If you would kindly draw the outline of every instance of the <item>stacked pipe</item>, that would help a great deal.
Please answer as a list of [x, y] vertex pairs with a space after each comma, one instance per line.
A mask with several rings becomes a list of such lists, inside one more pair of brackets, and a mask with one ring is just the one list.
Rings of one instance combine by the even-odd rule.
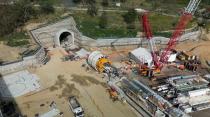
[[186, 68], [189, 70], [194, 72], [197, 71], [198, 66], [200, 63], [200, 61], [196, 58], [198, 57], [195, 57], [192, 59], [184, 62], [185, 69]]

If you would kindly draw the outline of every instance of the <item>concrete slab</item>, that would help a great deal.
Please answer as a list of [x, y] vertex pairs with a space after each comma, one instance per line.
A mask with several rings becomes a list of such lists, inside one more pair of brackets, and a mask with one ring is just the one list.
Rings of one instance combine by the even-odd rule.
[[25, 70], [23, 71], [17, 72], [9, 75], [3, 76], [4, 77], [0, 79], [0, 91], [1, 97], [17, 97], [23, 95], [32, 91], [38, 91], [40, 88], [41, 87], [39, 83], [39, 78], [34, 74], [29, 73], [27, 70]]
[[53, 117], [57, 116], [60, 112], [61, 111], [57, 109], [53, 109], [49, 111], [50, 112], [45, 113], [42, 115], [39, 116], [41, 117]]

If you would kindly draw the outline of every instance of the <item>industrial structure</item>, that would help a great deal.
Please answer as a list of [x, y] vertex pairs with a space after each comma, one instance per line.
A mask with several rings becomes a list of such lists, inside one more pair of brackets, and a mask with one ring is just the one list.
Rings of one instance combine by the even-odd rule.
[[[164, 67], [168, 67], [172, 66], [177, 68], [180, 70], [185, 70], [185, 68], [190, 71], [194, 72], [198, 69], [200, 62], [197, 56], [187, 54], [183, 52], [177, 52], [174, 48], [177, 42], [180, 38], [182, 34], [184, 29], [188, 23], [192, 18], [192, 16], [196, 10], [201, 0], [191, 0], [182, 15], [176, 28], [165, 49], [160, 51], [156, 49], [155, 42], [153, 39], [151, 30], [150, 25], [148, 19], [148, 12], [144, 13], [141, 18], [145, 35], [148, 41], [149, 51], [144, 48], [138, 48], [130, 52], [129, 53], [129, 58], [136, 62], [134, 63], [130, 62], [128, 67], [125, 68], [133, 70], [132, 66], [138, 66], [139, 68], [140, 75], [151, 77], [155, 77], [155, 84], [151, 83], [147, 84], [152, 80], [146, 79], [149, 81], [141, 80], [138, 77], [134, 80], [127, 79], [126, 77], [120, 78], [118, 80], [114, 79], [109, 79], [109, 85], [113, 92], [118, 92], [120, 99], [125, 100], [134, 108], [145, 117], [155, 116], [158, 117], [190, 117], [189, 113], [208, 108], [210, 107], [210, 89], [208, 86], [209, 82], [203, 78], [199, 75], [186, 75], [170, 76], [166, 76], [162, 78], [158, 76], [154, 76], [153, 73], [157, 73], [161, 74], [160, 70]], [[111, 63], [104, 55], [97, 51], [90, 54], [88, 59], [88, 63], [96, 70], [100, 72], [106, 73], [110, 73]]]
[[[89, 43], [95, 42], [96, 46], [94, 47], [98, 47], [97, 43], [103, 42], [104, 40], [100, 41], [88, 40], [88, 38], [80, 34], [76, 27], [76, 25], [72, 18], [70, 18], [71, 22], [64, 20], [59, 23], [51, 24], [47, 27], [42, 27], [31, 31], [32, 35], [40, 46], [40, 49], [33, 56], [25, 57], [22, 62], [19, 62], [11, 65], [16, 66], [12, 70], [10, 65], [1, 67], [0, 70], [5, 72], [5, 74], [16, 71], [16, 67], [20, 68], [23, 66], [32, 66], [37, 63], [42, 64], [46, 64], [44, 62], [49, 55], [47, 48], [58, 47], [63, 47], [62, 49], [64, 53], [65, 62], [69, 60], [73, 61], [85, 59], [83, 64], [81, 66], [87, 68], [86, 71], [92, 70], [104, 75], [103, 77], [107, 84], [106, 84], [109, 95], [114, 101], [118, 100], [126, 102], [134, 108], [138, 113], [144, 117], [191, 117], [190, 113], [210, 108], [210, 91], [208, 78], [204, 78], [202, 73], [201, 63], [198, 56], [182, 51], [178, 51], [174, 48], [181, 37], [184, 29], [194, 14], [201, 0], [190, 0], [190, 2], [183, 12], [174, 32], [168, 42], [164, 50], [157, 49], [148, 18], [149, 12], [143, 13], [140, 20], [141, 20], [148, 46], [148, 48], [139, 47], [126, 53], [123, 57], [114, 61], [107, 55], [98, 49], [88, 49], [86, 42], [89, 41]], [[39, 90], [40, 86], [36, 75], [32, 75], [27, 71], [23, 71], [21, 72], [3, 76], [1, 83], [0, 84], [6, 83], [4, 87], [2, 85], [0, 92], [2, 97], [17, 97], [33, 91], [35, 92]], [[76, 102], [69, 100], [72, 111], [77, 114], [82, 112], [82, 116], [84, 114], [77, 101], [75, 107], [71, 107]], [[74, 50], [68, 50], [71, 45], [81, 46], [82, 49]], [[121, 46], [128, 44], [124, 40], [117, 44]], [[9, 91], [11, 94], [7, 95], [4, 89], [7, 85]], [[113, 45], [119, 40], [113, 40], [114, 43], [110, 42], [106, 45]], [[79, 112], [73, 111], [79, 106]], [[114, 63], [120, 64], [120, 67], [116, 67]], [[50, 27], [57, 27], [51, 30]], [[11, 80], [5, 79], [7, 76]], [[54, 110], [58, 114], [58, 110]], [[65, 25], [66, 22], [69, 26]], [[55, 85], [60, 83], [56, 82]], [[56, 89], [58, 87], [52, 87]]]
[[108, 70], [108, 68], [111, 64], [111, 63], [108, 59], [107, 57], [102, 54], [100, 53], [102, 52], [96, 51], [95, 51], [91, 53], [88, 58], [88, 63], [96, 70], [100, 72], [104, 72], [107, 68]]
[[[195, 12], [197, 8], [201, 1], [202, 0], [191, 0], [185, 10], [182, 14], [178, 23], [176, 27], [174, 32], [173, 32], [172, 36], [168, 42], [167, 46], [162, 52], [158, 52], [156, 48], [154, 41], [152, 38], [152, 34], [151, 29], [148, 18], [148, 14], [147, 12], [142, 15], [142, 24], [145, 34], [146, 38], [147, 38], [151, 54], [153, 59], [154, 65], [155, 66], [148, 65], [149, 69], [145, 69], [147, 70], [151, 69], [152, 71], [154, 66], [154, 69], [162, 69], [165, 63], [166, 64], [168, 62], [170, 54], [172, 53], [172, 49], [176, 46], [177, 42], [180, 38], [183, 33], [183, 31], [184, 29], [192, 18], [192, 16]], [[157, 54], [158, 53], [158, 56]]]
[[151, 54], [147, 49], [143, 48], [139, 47], [141, 48], [138, 48], [134, 50], [129, 53], [129, 57], [135, 61], [139, 64], [147, 64], [145, 65], [151, 66], [153, 63], [153, 59]]
[[92, 52], [88, 57], [88, 61], [87, 59], [88, 64], [96, 70], [101, 73], [106, 73], [110, 76], [111, 75], [118, 76], [118, 73], [115, 67], [113, 66], [112, 66], [111, 62], [108, 58], [108, 57], [103, 55], [102, 53], [98, 51], [96, 51]]

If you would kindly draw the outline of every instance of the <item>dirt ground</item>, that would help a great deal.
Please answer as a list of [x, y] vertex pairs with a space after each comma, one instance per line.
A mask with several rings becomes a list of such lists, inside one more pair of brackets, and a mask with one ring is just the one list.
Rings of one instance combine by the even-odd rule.
[[[64, 113], [64, 117], [74, 117], [69, 107], [67, 99], [68, 97], [73, 95], [77, 96], [82, 106], [84, 107], [86, 116], [89, 117], [136, 117], [137, 115], [128, 105], [120, 102], [113, 102], [109, 99], [109, 95], [106, 90], [106, 84], [101, 75], [97, 74], [97, 72], [93, 71], [88, 71], [83, 67], [81, 67], [83, 63], [86, 63], [85, 60], [76, 61], [70, 62], [72, 61], [62, 62], [61, 57], [64, 55], [60, 49], [56, 49], [51, 52], [52, 53], [51, 60], [45, 65], [39, 68], [35, 69], [30, 69], [31, 72], [37, 74], [40, 78], [40, 83], [42, 87], [42, 91], [31, 93], [15, 99], [22, 113], [26, 116], [31, 117], [38, 113], [42, 114], [49, 111], [49, 105], [52, 101], [56, 102], [58, 108]], [[176, 49], [181, 50], [192, 52], [194, 54], [199, 56], [203, 63], [205, 63], [205, 60], [210, 60], [210, 41], [199, 40], [201, 41], [186, 42], [177, 45]], [[114, 61], [118, 61], [119, 58], [115, 56], [120, 56], [124, 57], [125, 55], [131, 48], [125, 48], [121, 50], [119, 48], [118, 52], [112, 52], [106, 51], [106, 47], [101, 50], [104, 54], [108, 55]], [[9, 56], [8, 53], [4, 55]], [[17, 50], [14, 54], [17, 54]]]
[[[15, 61], [22, 58], [21, 57], [19, 54], [28, 49], [33, 49], [37, 47], [37, 45], [35, 41], [33, 41], [35, 40], [31, 38], [29, 41], [30, 43], [30, 48], [26, 47], [28, 48], [20, 47], [11, 47], [5, 44], [5, 42], [1, 41], [0, 42], [0, 60], [7, 62], [11, 62]], [[31, 30], [37, 27], [43, 23], [35, 23], [29, 22], [23, 27], [21, 27], [25, 30]]]
[[100, 75], [94, 71], [86, 71], [86, 68], [81, 67], [85, 60], [76, 61], [70, 62], [72, 61], [62, 62], [61, 57], [63, 56], [60, 50], [56, 49], [51, 52], [52, 53], [51, 60], [45, 65], [39, 68], [35, 69], [30, 69], [30, 71], [36, 74], [40, 77], [40, 83], [43, 89], [38, 92], [31, 93], [17, 98], [16, 99], [17, 104], [23, 115], [27, 115], [29, 117], [33, 117], [37, 113], [41, 114], [49, 111], [49, 104], [54, 101], [59, 109], [64, 113], [64, 117], [74, 117], [69, 107], [67, 99], [70, 96], [74, 95], [78, 97], [79, 101], [84, 108], [86, 117], [135, 117], [138, 115], [128, 105], [121, 102], [114, 102], [109, 98], [109, 94], [106, 90], [106, 84]]
[[[189, 52], [193, 54], [193, 55], [197, 55], [200, 59], [203, 64], [204, 65], [208, 66], [206, 64], [206, 60], [210, 60], [210, 40], [206, 41], [200, 40], [198, 41], [194, 41], [182, 43], [177, 45], [177, 50]], [[210, 39], [210, 36], [209, 37]]]
[[3, 44], [4, 43], [0, 41], [0, 60], [7, 61], [15, 61], [20, 57], [19, 53], [22, 51], [18, 48], [14, 47], [10, 47]]

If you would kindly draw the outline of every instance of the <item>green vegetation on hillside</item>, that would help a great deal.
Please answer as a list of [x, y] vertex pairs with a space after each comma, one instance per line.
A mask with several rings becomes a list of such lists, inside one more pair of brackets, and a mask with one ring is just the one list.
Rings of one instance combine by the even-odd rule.
[[0, 25], [0, 36], [4, 36], [13, 32], [17, 28], [21, 26], [30, 19], [30, 18], [35, 17], [35, 11], [32, 6], [32, 5], [29, 0], [20, 0], [16, 3], [11, 5], [0, 6], [0, 18], [1, 16]]
[[[15, 4], [5, 5], [0, 5], [0, 18], [1, 16], [0, 25], [0, 39], [6, 41], [8, 46], [20, 46], [29, 44], [29, 41], [27, 40], [26, 39], [23, 29], [22, 29], [26, 22], [27, 22], [32, 19], [36, 19], [42, 15], [47, 15], [53, 13], [54, 13], [54, 7], [52, 6], [55, 2], [57, 0], [48, 0], [44, 2], [39, 2], [42, 0], [34, 0], [33, 2], [30, 0], [19, 0], [15, 2], [13, 3]], [[39, 3], [40, 5], [40, 7], [35, 7], [34, 5]]]
[[[69, 13], [73, 13], [75, 20], [80, 31], [85, 35], [94, 38], [108, 38], [131, 37], [135, 37], [139, 31], [143, 31], [141, 26], [141, 22], [139, 22], [136, 12], [132, 9], [137, 8], [141, 8], [146, 9], [150, 11], [149, 18], [153, 33], [156, 36], [163, 36], [170, 37], [171, 33], [166, 30], [173, 30], [178, 22], [180, 11], [188, 4], [189, 0], [121, 0], [121, 6], [117, 8], [116, 3], [120, 1], [112, 0], [72, 0], [80, 8], [88, 8], [88, 11], [69, 10], [62, 7], [64, 0], [18, 0], [16, 4], [5, 6], [0, 6], [0, 15], [2, 18], [0, 21], [0, 38], [7, 37], [7, 35], [12, 35], [21, 32], [22, 28], [26, 22], [32, 21], [41, 22], [53, 22], [60, 19], [66, 12], [65, 16], [69, 16]], [[12, 37], [10, 37], [15, 39], [6, 39], [8, 45], [14, 46], [27, 44], [26, 40], [19, 39]], [[202, 0], [200, 7], [203, 6], [208, 6], [210, 0]], [[189, 28], [196, 24], [196, 21], [193, 21], [188, 24], [187, 28]], [[104, 12], [103, 9], [113, 9], [117, 11], [108, 11]]]
[[135, 37], [137, 32], [137, 30], [135, 29], [128, 29], [126, 28], [126, 24], [123, 19], [122, 14], [123, 13], [106, 13], [107, 17], [107, 23], [106, 28], [100, 28], [100, 21], [101, 17], [99, 16], [97, 16], [93, 17], [88, 15], [84, 12], [76, 12], [74, 16], [76, 22], [79, 29], [83, 34], [84, 35], [88, 36], [92, 38], [102, 38], [106, 37], [109, 38], [126, 37]]
[[174, 17], [162, 15], [154, 13], [150, 13], [149, 16], [150, 25], [151, 25], [153, 31], [156, 32], [168, 30], [172, 30], [174, 28], [178, 21], [178, 17]]
[[[90, 16], [84, 12], [75, 12], [73, 16], [74, 16], [76, 22], [79, 29], [83, 34], [92, 38], [108, 38], [127, 37], [136, 37], [137, 32], [142, 31], [140, 32], [144, 31], [142, 29], [141, 23], [136, 16], [135, 19], [134, 28], [131, 28], [127, 27], [127, 23], [125, 22], [123, 17], [125, 13], [114, 12], [110, 12], [106, 13], [107, 20], [106, 23], [106, 28], [101, 27], [101, 16], [96, 16], [94, 17]], [[154, 35], [157, 36], [163, 36], [170, 37], [171, 33], [170, 31], [169, 33], [167, 32], [161, 33], [161, 31], [173, 30], [178, 22], [179, 17], [175, 17], [162, 15], [155, 13], [150, 13], [149, 16], [149, 18], [152, 30]], [[197, 24], [195, 23], [197, 22], [194, 21], [190, 22], [188, 28], [192, 27], [193, 24]]]
[[6, 44], [10, 46], [21, 46], [29, 44], [29, 36], [25, 33], [27, 32], [16, 32], [12, 33], [1, 38], [0, 40], [8, 42]]

